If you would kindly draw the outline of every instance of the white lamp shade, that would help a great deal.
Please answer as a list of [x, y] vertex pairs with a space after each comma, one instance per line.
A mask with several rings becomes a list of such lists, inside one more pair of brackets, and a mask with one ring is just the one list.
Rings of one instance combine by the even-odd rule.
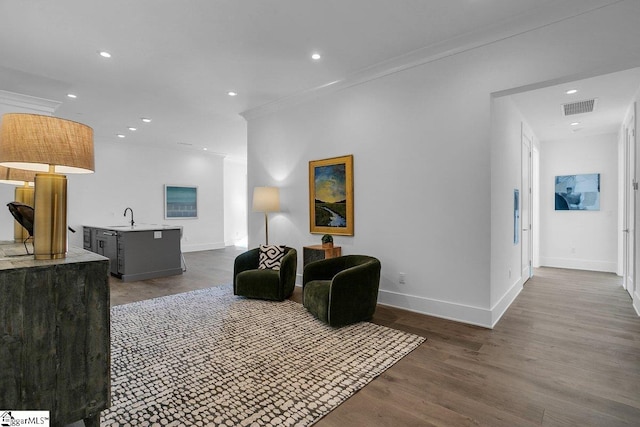
[[255, 187], [253, 195], [253, 205], [252, 210], [256, 212], [276, 212], [280, 210], [279, 193], [279, 188], [275, 187]]

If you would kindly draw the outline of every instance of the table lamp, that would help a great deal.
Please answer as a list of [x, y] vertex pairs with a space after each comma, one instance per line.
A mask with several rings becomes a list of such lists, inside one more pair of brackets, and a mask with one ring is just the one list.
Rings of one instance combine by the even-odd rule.
[[36, 171], [35, 184], [34, 255], [36, 259], [58, 259], [66, 257], [67, 247], [67, 179], [62, 173], [92, 173], [94, 168], [93, 130], [88, 126], [75, 122], [50, 116], [18, 113], [4, 114], [0, 123], [0, 166]]
[[266, 243], [268, 246], [268, 212], [276, 212], [280, 210], [279, 195], [279, 188], [275, 187], [255, 187], [253, 194], [253, 205], [252, 210], [255, 212], [264, 212], [265, 218], [265, 223]]
[[[33, 207], [34, 203], [34, 192], [35, 172], [26, 170], [7, 168], [0, 165], [0, 183], [16, 185], [15, 190], [14, 201], [20, 202]], [[14, 242], [24, 242], [29, 236], [28, 232], [18, 221], [14, 221]]]

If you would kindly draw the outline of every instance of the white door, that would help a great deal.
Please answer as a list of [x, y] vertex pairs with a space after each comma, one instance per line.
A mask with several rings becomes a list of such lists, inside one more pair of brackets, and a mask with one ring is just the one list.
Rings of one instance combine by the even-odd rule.
[[635, 134], [635, 111], [624, 125], [625, 139], [625, 156], [624, 215], [624, 227], [623, 231], [624, 243], [624, 285], [632, 299], [635, 288], [635, 272], [636, 268], [635, 263], [635, 215], [637, 180], [635, 172], [635, 151], [636, 147]]
[[534, 145], [532, 148], [532, 168], [531, 175], [532, 179], [531, 186], [532, 193], [531, 204], [531, 211], [532, 239], [531, 246], [532, 250], [531, 259], [533, 268], [540, 267], [540, 225], [540, 208], [539, 178], [540, 162], [540, 154]]
[[521, 249], [521, 263], [522, 269], [521, 276], [524, 284], [532, 275], [532, 247], [531, 216], [532, 197], [531, 184], [532, 180], [531, 176], [532, 172], [532, 137], [525, 130], [524, 125], [522, 128], [522, 147], [521, 151], [522, 155], [522, 179], [521, 186], [522, 190], [521, 199], [521, 224], [522, 228]]

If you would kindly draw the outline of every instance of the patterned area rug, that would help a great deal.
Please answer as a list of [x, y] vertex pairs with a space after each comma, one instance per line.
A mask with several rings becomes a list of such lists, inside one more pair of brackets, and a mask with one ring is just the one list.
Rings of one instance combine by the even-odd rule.
[[299, 304], [291, 301], [271, 302], [235, 297], [229, 285], [112, 307], [111, 311], [112, 355], [112, 407], [102, 413], [102, 426], [304, 426], [313, 424], [423, 342], [425, 338], [365, 322], [338, 329], [331, 328], [318, 321]]

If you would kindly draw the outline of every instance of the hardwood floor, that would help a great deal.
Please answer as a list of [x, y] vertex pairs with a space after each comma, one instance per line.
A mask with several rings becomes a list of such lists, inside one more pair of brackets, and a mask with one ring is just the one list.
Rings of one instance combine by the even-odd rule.
[[[631, 306], [630, 298], [620, 285], [621, 279], [613, 274], [544, 268], [538, 270], [494, 329], [490, 330], [383, 306], [378, 307], [373, 322], [427, 337], [427, 341], [317, 423], [318, 427], [341, 426], [462, 426], [475, 425], [498, 426], [562, 425], [571, 426], [597, 426], [640, 425], [640, 319]], [[185, 254], [188, 270], [183, 276], [124, 283], [112, 278], [111, 285], [112, 305], [192, 290], [231, 282], [234, 258], [242, 249], [225, 249]], [[300, 301], [300, 289], [296, 288], [292, 300]]]
[[181, 275], [158, 278], [140, 281], [124, 282], [114, 277], [110, 277], [111, 306], [127, 303], [200, 289], [232, 282], [233, 272], [233, 264], [235, 257], [247, 249], [228, 247], [224, 249], [207, 251], [185, 253], [186, 272]]

